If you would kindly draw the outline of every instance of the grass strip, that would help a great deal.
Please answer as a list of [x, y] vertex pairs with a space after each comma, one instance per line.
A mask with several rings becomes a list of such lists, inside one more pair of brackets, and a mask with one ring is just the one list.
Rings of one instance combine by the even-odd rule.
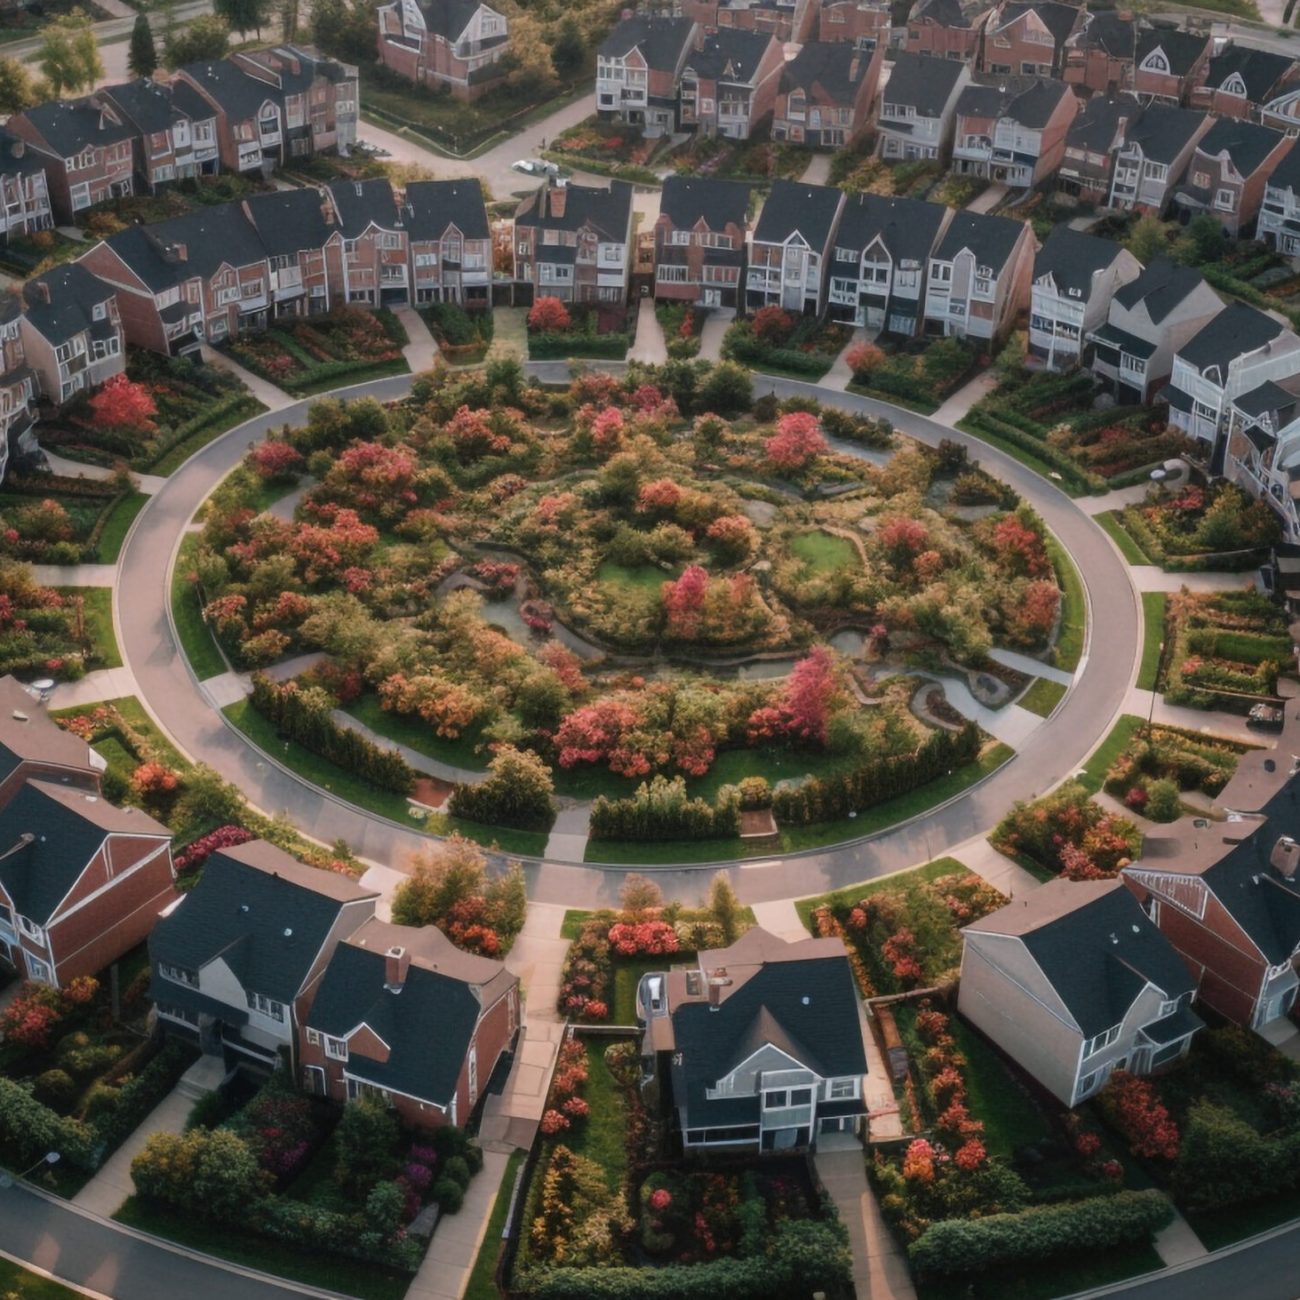
[[1077, 779], [1091, 794], [1097, 793], [1103, 786], [1107, 772], [1121, 753], [1127, 749], [1136, 734], [1147, 725], [1145, 719], [1127, 714], [1120, 718], [1107, 736], [1088, 759]]
[[189, 534], [183, 538], [177, 558], [171, 584], [171, 600], [173, 616], [180, 647], [200, 682], [227, 672], [227, 665], [202, 615], [202, 608], [197, 587], [187, 579], [197, 557], [199, 542], [197, 535]]
[[926, 882], [967, 871], [965, 865], [956, 858], [945, 856], [920, 866], [796, 901], [795, 906], [803, 925], [811, 931], [811, 917], [813, 912], [822, 906], [855, 905], [863, 898], [881, 892], [907, 886], [911, 882]]
[[1141, 596], [1144, 622], [1144, 636], [1142, 654], [1136, 685], [1139, 689], [1154, 690], [1158, 682], [1166, 618], [1167, 594], [1162, 592], [1142, 592]]
[[148, 495], [140, 492], [130, 492], [123, 496], [111, 509], [103, 528], [95, 551], [94, 562], [102, 564], [116, 564], [122, 545], [133, 522], [149, 499]]
[[1017, 702], [1019, 706], [1042, 717], [1049, 717], [1069, 689], [1061, 683], [1045, 678], [1037, 678]]
[[497, 1265], [503, 1248], [503, 1232], [516, 1176], [526, 1152], [517, 1149], [509, 1157], [485, 1232], [463, 1294], [463, 1300], [499, 1300], [500, 1293], [497, 1288], [495, 1278]]
[[1108, 534], [1118, 547], [1127, 563], [1131, 565], [1144, 566], [1153, 563], [1129, 532], [1124, 528], [1120, 515], [1115, 511], [1107, 511], [1093, 517], [1095, 522]]
[[120, 668], [123, 663], [113, 627], [112, 589], [107, 587], [58, 587], [58, 591], [66, 597], [78, 597], [82, 598], [85, 631], [91, 647], [91, 654], [96, 668]]
[[1060, 620], [1056, 645], [1054, 650], [1055, 666], [1065, 671], [1074, 672], [1082, 658], [1087, 618], [1087, 600], [1082, 580], [1075, 565], [1065, 550], [1054, 537], [1047, 536], [1046, 549], [1052, 561], [1062, 593]]

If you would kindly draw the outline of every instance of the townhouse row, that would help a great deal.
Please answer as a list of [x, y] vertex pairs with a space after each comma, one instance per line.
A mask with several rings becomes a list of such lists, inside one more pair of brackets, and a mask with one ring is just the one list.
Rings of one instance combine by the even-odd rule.
[[287, 45], [182, 67], [168, 82], [142, 79], [103, 88], [79, 99], [51, 101], [12, 115], [0, 133], [0, 236], [22, 236], [72, 221], [91, 207], [136, 193], [153, 193], [173, 182], [226, 171], [267, 175], [279, 167], [332, 149], [346, 153], [355, 143], [358, 117], [357, 69], [305, 48]]

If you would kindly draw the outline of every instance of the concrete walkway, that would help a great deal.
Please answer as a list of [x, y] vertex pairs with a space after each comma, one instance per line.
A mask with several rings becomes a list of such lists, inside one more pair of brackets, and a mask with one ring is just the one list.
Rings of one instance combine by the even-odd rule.
[[736, 318], [734, 312], [712, 311], [705, 320], [701, 330], [701, 345], [698, 355], [699, 359], [717, 363], [721, 358], [721, 351], [723, 340], [727, 330]]
[[984, 835], [979, 835], [953, 849], [950, 855], [961, 861], [966, 867], [1009, 898], [1021, 897], [1037, 888], [1040, 883], [1037, 878], [1018, 864], [995, 849]]
[[581, 861], [586, 851], [589, 835], [590, 802], [581, 802], [560, 809], [550, 833], [544, 853], [544, 857], [570, 861]]
[[807, 184], [825, 185], [829, 182], [832, 157], [831, 153], [816, 153], [810, 159], [805, 169], [799, 178], [800, 182]]
[[440, 356], [438, 345], [422, 316], [408, 304], [393, 307], [394, 314], [406, 330], [409, 342], [401, 349], [412, 374], [419, 374], [432, 368]]
[[656, 365], [663, 364], [667, 359], [666, 342], [662, 328], [655, 313], [654, 299], [646, 295], [639, 300], [635, 342], [628, 354], [628, 359]]
[[1154, 1235], [1153, 1246], [1167, 1268], [1199, 1259], [1209, 1253], [1204, 1245], [1184, 1217], [1175, 1209], [1173, 1221]]
[[116, 580], [116, 566], [107, 564], [49, 565], [31, 565], [34, 580], [42, 586], [75, 587], [113, 587]]
[[49, 449], [45, 449], [46, 459], [53, 473], [69, 477], [82, 477], [102, 481], [111, 478], [115, 472], [112, 468], [71, 459], [61, 456]]
[[1245, 718], [1225, 712], [1204, 710], [1168, 704], [1162, 697], [1156, 697], [1153, 708], [1151, 691], [1132, 687], [1126, 699], [1124, 712], [1143, 718], [1150, 716], [1155, 723], [1186, 729], [1210, 736], [1217, 736], [1257, 745], [1261, 744], [1261, 735], [1247, 727]]
[[1149, 565], [1130, 566], [1134, 583], [1139, 591], [1147, 591], [1175, 593], [1185, 588], [1193, 592], [1211, 592], [1232, 589], [1239, 590], [1253, 585], [1253, 572], [1246, 571], [1167, 572], [1158, 567]]
[[1141, 483], [1111, 491], [1101, 495], [1079, 498], [1078, 503], [1085, 513], [1094, 516], [1114, 510], [1120, 510], [1129, 506], [1142, 503], [1145, 499], [1150, 485], [1146, 483]]
[[1009, 187], [1005, 184], [998, 183], [989, 186], [967, 204], [965, 210], [976, 213], [985, 213], [989, 212], [1006, 198], [1009, 192]]
[[201, 349], [201, 356], [204, 362], [226, 371], [238, 378], [252, 394], [270, 411], [275, 411], [295, 404], [299, 399], [292, 397], [276, 386], [254, 374], [225, 354], [216, 350], [205, 344]]
[[803, 924], [795, 907], [794, 900], [785, 899], [758, 903], [753, 905], [754, 914], [758, 925], [781, 938], [792, 941], [809, 937], [809, 931]]
[[836, 358], [829, 370], [819, 383], [821, 387], [838, 391], [845, 391], [853, 378], [853, 373], [845, 359], [851, 350], [867, 340], [867, 331], [863, 328], [856, 328], [848, 342]]
[[488, 361], [508, 356], [512, 356], [521, 361], [526, 359], [528, 353], [527, 336], [527, 312], [525, 308], [501, 307], [493, 310], [493, 339], [487, 354]]
[[133, 672], [127, 666], [90, 672], [79, 681], [59, 683], [52, 694], [50, 704], [56, 708], [80, 707], [108, 700], [141, 695]]
[[967, 414], [971, 407], [997, 387], [999, 378], [991, 368], [980, 373], [949, 396], [931, 418], [937, 423], [952, 428]]
[[893, 1237], [884, 1221], [875, 1198], [867, 1184], [863, 1151], [856, 1147], [839, 1150], [816, 1152], [814, 1162], [818, 1175], [835, 1204], [848, 1233], [853, 1259], [853, 1283], [860, 1300], [916, 1300], [916, 1294], [903, 1250]]
[[1041, 677], [1067, 687], [1073, 684], [1073, 674], [1053, 667], [1031, 656], [1007, 649], [995, 647], [989, 651], [989, 657], [995, 661], [1016, 671], [1034, 677]]

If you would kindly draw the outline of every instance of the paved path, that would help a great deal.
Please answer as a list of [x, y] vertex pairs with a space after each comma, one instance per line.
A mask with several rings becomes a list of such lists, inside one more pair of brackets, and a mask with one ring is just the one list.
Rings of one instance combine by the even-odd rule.
[[859, 1300], [915, 1300], [916, 1295], [904, 1253], [884, 1222], [875, 1199], [867, 1186], [863, 1150], [856, 1145], [845, 1149], [829, 1151], [819, 1150], [813, 1158], [818, 1175], [835, 1204], [848, 1233], [853, 1257], [853, 1281]]
[[989, 657], [999, 663], [1030, 676], [1043, 678], [1068, 687], [1073, 684], [1074, 674], [1051, 666], [1034, 657], [1008, 649], [995, 647], [989, 651]]
[[1209, 1252], [1181, 1213], [1176, 1212], [1172, 1222], [1155, 1234], [1153, 1243], [1156, 1251], [1166, 1266], [1174, 1266], [1205, 1257]]
[[235, 376], [270, 412], [278, 411], [295, 404], [295, 399], [278, 387], [256, 375], [224, 353], [204, 344], [201, 349], [201, 356], [204, 361]]
[[854, 330], [849, 340], [837, 356], [830, 369], [821, 379], [820, 386], [825, 389], [844, 392], [853, 378], [853, 373], [846, 360], [849, 352], [867, 339], [867, 332], [863, 327]]
[[[949, 396], [932, 417], [935, 424], [952, 427], [956, 425], [976, 403], [993, 391], [998, 385], [998, 376], [991, 367], [977, 375]], [[986, 454], [981, 452], [981, 459]]]
[[107, 700], [138, 696], [140, 691], [134, 675], [128, 667], [93, 671], [77, 682], [59, 683], [52, 693], [50, 703], [53, 708], [80, 707]]
[[1253, 572], [1233, 571], [1167, 572], [1157, 566], [1143, 565], [1131, 566], [1133, 582], [1139, 591], [1177, 592], [1185, 588], [1194, 592], [1208, 592], [1253, 586], [1254, 578]]
[[993, 847], [986, 835], [981, 834], [951, 850], [950, 855], [962, 862], [966, 867], [1009, 898], [1021, 897], [1038, 887], [1040, 883], [1032, 874]]
[[809, 184], [825, 185], [829, 182], [832, 158], [832, 154], [819, 152], [812, 155], [807, 165], [799, 178], [802, 183]]
[[1150, 486], [1146, 482], [1110, 491], [1100, 495], [1081, 498], [1080, 505], [1091, 516], [1115, 510], [1121, 510], [1129, 506], [1142, 503], [1145, 499]]
[[440, 355], [439, 348], [424, 318], [410, 305], [400, 305], [393, 308], [394, 314], [406, 330], [409, 342], [403, 348], [403, 355], [412, 374], [420, 374], [433, 368]]
[[802, 922], [791, 898], [757, 903], [753, 909], [757, 924], [777, 936], [790, 941], [799, 940], [809, 936], [809, 932]]
[[700, 359], [715, 362], [720, 360], [723, 340], [727, 330], [736, 318], [734, 312], [712, 311], [706, 319], [701, 329], [701, 345], [698, 355]]
[[581, 862], [585, 854], [589, 838], [590, 803], [582, 802], [561, 808], [552, 827], [543, 856], [566, 861]]
[[41, 585], [63, 587], [111, 587], [116, 583], [117, 566], [108, 564], [44, 565], [30, 565], [34, 580]]
[[1248, 727], [1244, 717], [1220, 711], [1210, 711], [1169, 704], [1161, 697], [1155, 697], [1153, 706], [1153, 692], [1141, 689], [1134, 686], [1127, 694], [1124, 712], [1143, 718], [1150, 716], [1154, 722], [1257, 745], [1268, 743], [1266, 737]]
[[628, 353], [628, 359], [653, 364], [661, 364], [667, 360], [667, 351], [664, 333], [655, 313], [653, 298], [646, 296], [639, 300], [635, 343]]
[[1005, 184], [998, 183], [990, 185], [966, 205], [966, 210], [976, 213], [988, 213], [1007, 197], [1010, 188]]

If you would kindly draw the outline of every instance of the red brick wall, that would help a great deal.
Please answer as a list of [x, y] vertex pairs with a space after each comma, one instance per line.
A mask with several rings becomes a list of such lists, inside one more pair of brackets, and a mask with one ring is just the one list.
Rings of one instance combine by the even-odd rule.
[[87, 268], [113, 283], [117, 288], [117, 300], [121, 323], [127, 343], [166, 354], [168, 350], [164, 328], [154, 304], [152, 295], [143, 288], [133, 274], [106, 245], [100, 244], [91, 248], [80, 260]]

